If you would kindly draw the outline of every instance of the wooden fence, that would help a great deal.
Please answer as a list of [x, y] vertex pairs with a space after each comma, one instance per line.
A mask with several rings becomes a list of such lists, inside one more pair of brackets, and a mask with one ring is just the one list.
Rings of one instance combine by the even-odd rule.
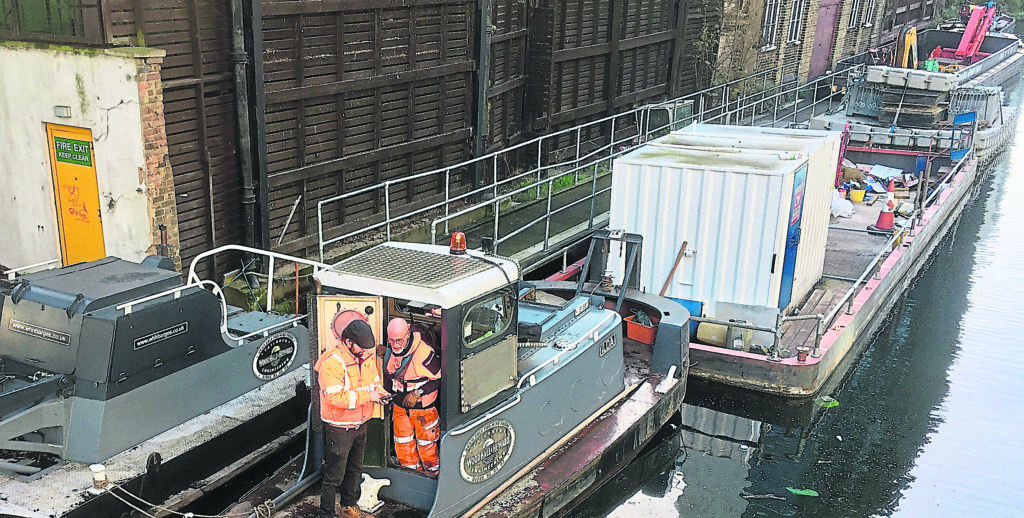
[[[719, 12], [708, 7], [710, 0], [430, 0], [363, 2], [352, 0], [263, 0], [246, 6], [258, 15], [246, 20], [248, 56], [233, 56], [231, 1], [221, 0], [69, 0], [88, 20], [43, 30], [42, 40], [100, 45], [143, 45], [167, 50], [162, 73], [169, 154], [174, 177], [182, 261], [186, 264], [203, 250], [229, 243], [242, 243], [248, 230], [258, 245], [287, 253], [310, 253], [317, 245], [316, 206], [328, 197], [466, 160], [478, 153], [498, 149], [548, 131], [573, 126], [650, 101], [684, 95], [707, 85], [695, 49], [706, 28], [717, 25]], [[327, 237], [339, 235], [369, 219], [382, 217], [379, 189], [327, 207]], [[239, 120], [254, 122], [254, 180], [260, 202], [254, 230], [244, 228]], [[443, 179], [426, 177], [392, 191], [408, 210], [443, 193]], [[248, 78], [251, 112], [239, 118], [235, 96], [236, 59], [245, 59], [262, 76]], [[0, 31], [31, 40], [33, 27], [8, 11], [29, 0], [0, 0]], [[205, 276], [239, 267], [239, 257], [199, 266]], [[469, 189], [475, 179], [468, 169], [453, 179], [452, 191]], [[597, 126], [585, 139], [608, 139]], [[481, 12], [491, 17], [481, 30]], [[517, 165], [503, 164], [508, 173]]]

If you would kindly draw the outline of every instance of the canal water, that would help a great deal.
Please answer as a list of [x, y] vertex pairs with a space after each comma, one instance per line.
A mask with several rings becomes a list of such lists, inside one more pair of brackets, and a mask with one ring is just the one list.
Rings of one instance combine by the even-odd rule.
[[[579, 516], [646, 517], [869, 517], [985, 517], [1024, 516], [1024, 366], [1024, 119], [1018, 119], [1017, 141], [993, 162], [975, 197], [906, 294], [899, 299], [863, 354], [826, 393], [838, 405], [825, 400], [800, 404], [691, 383], [680, 430], [651, 447], [625, 474], [610, 483], [575, 513]], [[1022, 106], [1019, 88], [1010, 96], [1012, 105]]]

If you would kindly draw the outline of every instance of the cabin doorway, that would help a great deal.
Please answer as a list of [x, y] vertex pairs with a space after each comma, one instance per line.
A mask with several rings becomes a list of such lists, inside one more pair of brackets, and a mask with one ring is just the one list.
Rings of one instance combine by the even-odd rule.
[[[318, 357], [330, 348], [336, 347], [339, 343], [337, 335], [353, 317], [365, 319], [369, 324], [378, 345], [375, 357], [378, 373], [381, 373], [381, 360], [386, 342], [382, 309], [383, 305], [382, 297], [370, 296], [353, 296], [325, 295], [317, 297], [318, 333], [318, 342], [319, 346]], [[372, 417], [367, 423], [366, 445], [364, 455], [364, 467], [382, 467], [386, 465], [388, 456], [387, 445], [389, 424], [387, 421], [383, 405], [377, 404]]]

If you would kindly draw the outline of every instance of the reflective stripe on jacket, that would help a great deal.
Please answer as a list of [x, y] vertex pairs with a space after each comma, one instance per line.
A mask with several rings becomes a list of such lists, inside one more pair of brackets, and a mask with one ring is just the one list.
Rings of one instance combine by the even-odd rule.
[[317, 372], [320, 389], [320, 412], [322, 421], [334, 426], [344, 428], [356, 427], [367, 421], [373, 414], [374, 404], [370, 397], [370, 393], [374, 388], [381, 387], [380, 375], [374, 357], [361, 362], [343, 345], [324, 353], [317, 362], [315, 368]]

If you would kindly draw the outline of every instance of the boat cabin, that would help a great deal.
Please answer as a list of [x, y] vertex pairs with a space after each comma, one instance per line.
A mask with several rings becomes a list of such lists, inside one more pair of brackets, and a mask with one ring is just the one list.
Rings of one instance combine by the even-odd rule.
[[621, 317], [613, 311], [599, 308], [598, 298], [584, 295], [551, 303], [520, 300], [520, 269], [515, 261], [463, 248], [392, 242], [372, 248], [315, 274], [319, 289], [314, 311], [320, 353], [339, 344], [337, 319], [365, 318], [376, 337], [378, 366], [385, 361], [388, 321], [402, 317], [441, 360], [440, 388], [436, 405], [440, 419], [439, 472], [405, 467], [397, 461], [391, 421], [395, 403], [378, 405], [369, 425], [365, 462], [367, 474], [391, 480], [380, 496], [442, 517], [462, 513], [532, 464], [624, 390]]

